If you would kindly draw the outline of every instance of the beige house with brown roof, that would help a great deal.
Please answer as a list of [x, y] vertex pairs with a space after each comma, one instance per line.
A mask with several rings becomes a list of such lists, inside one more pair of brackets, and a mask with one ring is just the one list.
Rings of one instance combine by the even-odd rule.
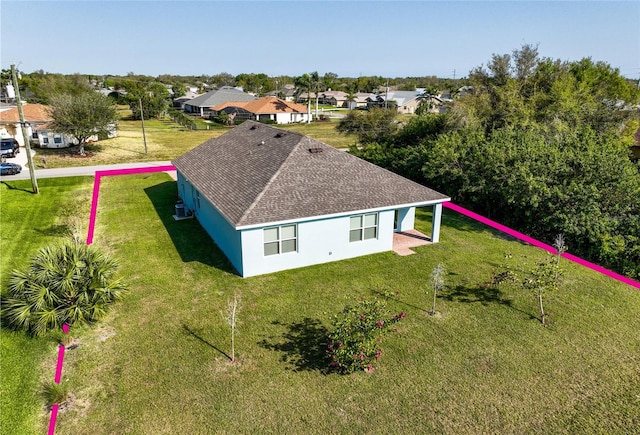
[[416, 207], [429, 207], [433, 209], [430, 241], [435, 244], [439, 239], [442, 203], [451, 200], [447, 196], [323, 143], [298, 133], [283, 130], [253, 121], [246, 121], [218, 138], [211, 139], [172, 161], [177, 170], [178, 193], [189, 213], [195, 216], [241, 276], [246, 277], [351, 258], [395, 249], [396, 235], [413, 233]]

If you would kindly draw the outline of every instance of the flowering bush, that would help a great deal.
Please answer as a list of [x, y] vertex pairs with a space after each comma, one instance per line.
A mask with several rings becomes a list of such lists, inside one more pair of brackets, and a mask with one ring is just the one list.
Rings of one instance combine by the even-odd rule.
[[404, 312], [391, 316], [384, 302], [377, 300], [366, 300], [362, 299], [357, 304], [348, 306], [340, 313], [332, 318], [332, 330], [329, 334], [327, 352], [329, 356], [331, 368], [343, 373], [352, 373], [358, 370], [372, 370], [375, 363], [380, 357], [382, 352], [381, 345], [383, 335], [391, 329], [391, 325], [407, 316]]

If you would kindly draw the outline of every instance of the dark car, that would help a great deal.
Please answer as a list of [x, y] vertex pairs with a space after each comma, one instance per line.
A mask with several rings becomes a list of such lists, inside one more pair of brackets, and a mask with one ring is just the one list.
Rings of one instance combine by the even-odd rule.
[[4, 163], [0, 163], [0, 175], [12, 175], [20, 173], [23, 167], [19, 165], [14, 163], [10, 163], [2, 162]]
[[1, 141], [1, 157], [13, 157], [19, 153], [19, 144], [15, 139], [11, 138], [2, 138]]

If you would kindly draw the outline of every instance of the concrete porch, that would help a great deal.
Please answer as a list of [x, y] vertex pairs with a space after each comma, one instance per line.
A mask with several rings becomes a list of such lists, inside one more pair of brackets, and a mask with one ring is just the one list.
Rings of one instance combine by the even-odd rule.
[[410, 255], [416, 253], [409, 248], [426, 245], [432, 243], [431, 238], [420, 232], [414, 229], [405, 231], [395, 232], [393, 236], [393, 251], [402, 256]]

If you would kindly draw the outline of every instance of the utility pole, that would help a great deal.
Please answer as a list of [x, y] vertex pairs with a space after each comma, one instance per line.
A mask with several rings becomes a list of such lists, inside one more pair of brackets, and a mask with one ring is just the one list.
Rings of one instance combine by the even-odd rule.
[[145, 130], [144, 123], [143, 108], [141, 98], [139, 98], [140, 113], [141, 117], [142, 125], [142, 129], [144, 145], [144, 153], [147, 154], [147, 146]]
[[24, 116], [17, 77], [17, 73], [14, 65], [12, 63], [11, 67], [12, 81], [15, 89], [16, 99], [21, 128], [27, 155], [29, 171], [32, 184], [33, 193], [38, 195], [39, 190], [35, 173], [35, 169], [31, 153], [30, 143], [30, 139], [27, 133], [26, 124]]

